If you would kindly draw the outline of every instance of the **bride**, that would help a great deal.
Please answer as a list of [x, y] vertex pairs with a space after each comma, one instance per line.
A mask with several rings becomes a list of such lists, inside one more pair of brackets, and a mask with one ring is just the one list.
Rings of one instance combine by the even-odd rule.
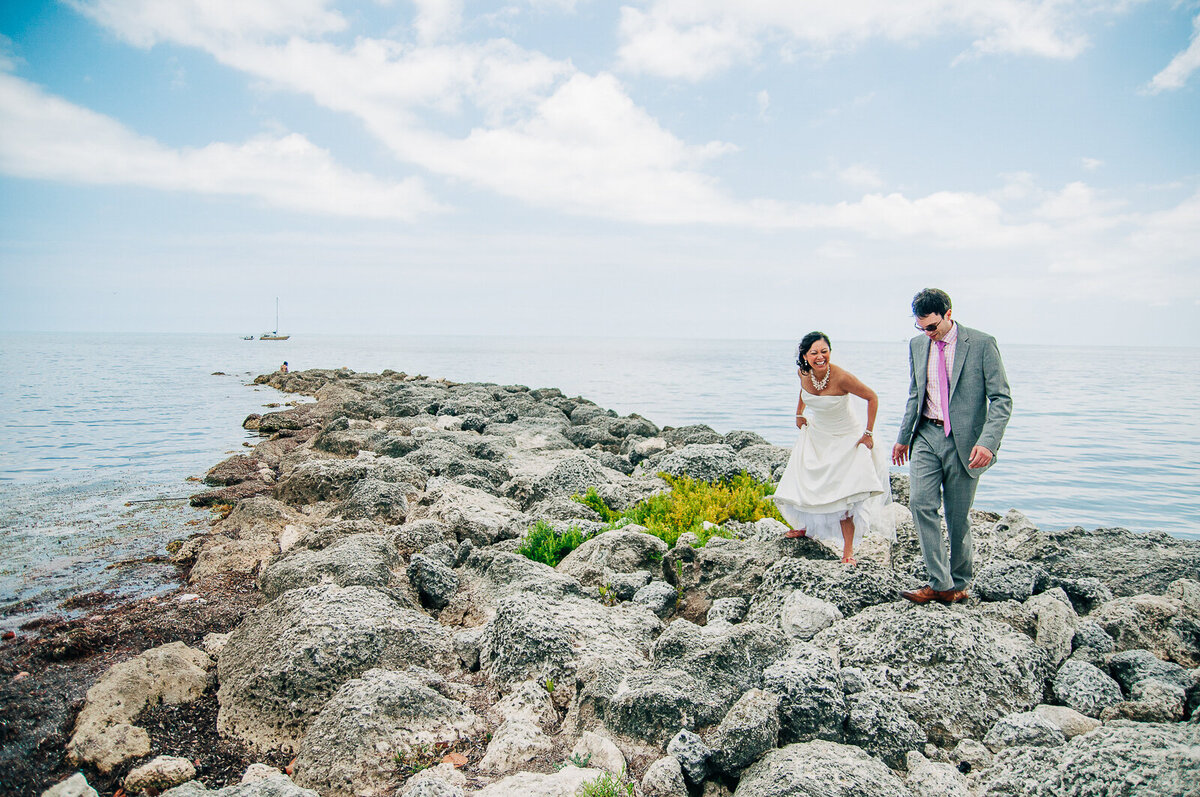
[[[797, 361], [801, 385], [795, 420], [800, 434], [773, 498], [791, 528], [784, 536], [790, 538], [808, 536], [842, 546], [842, 563], [856, 565], [852, 551], [861, 534], [869, 530], [893, 540], [896, 532], [884, 507], [891, 497], [886, 457], [882, 449], [874, 449], [873, 431], [879, 403], [876, 393], [847, 371], [831, 364], [831, 343], [824, 333], [813, 331], [800, 342]], [[852, 394], [867, 401], [867, 418], [865, 426], [850, 404]]]

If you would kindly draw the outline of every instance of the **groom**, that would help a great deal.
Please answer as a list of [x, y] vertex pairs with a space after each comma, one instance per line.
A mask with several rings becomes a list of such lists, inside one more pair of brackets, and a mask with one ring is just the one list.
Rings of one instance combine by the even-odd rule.
[[[958, 325], [952, 319], [951, 298], [939, 289], [924, 289], [913, 298], [912, 309], [920, 334], [910, 340], [910, 391], [897, 443], [893, 447], [892, 462], [900, 466], [910, 459], [910, 505], [930, 582], [919, 590], [900, 592], [903, 597], [918, 604], [936, 600], [947, 604], [965, 600], [972, 574], [973, 552], [969, 514], [980, 475], [993, 463], [1012, 410], [1009, 387], [995, 339], [983, 332]], [[943, 500], [950, 547], [948, 556], [938, 514]]]

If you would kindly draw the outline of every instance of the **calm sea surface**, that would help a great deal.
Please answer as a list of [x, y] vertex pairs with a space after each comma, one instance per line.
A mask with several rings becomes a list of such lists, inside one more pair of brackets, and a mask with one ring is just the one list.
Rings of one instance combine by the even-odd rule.
[[[363, 373], [391, 369], [449, 379], [560, 388], [625, 414], [637, 411], [660, 426], [705, 423], [720, 431], [753, 430], [776, 444], [791, 446], [797, 386], [792, 341], [296, 336], [285, 342], [242, 341], [235, 336], [40, 334], [2, 334], [0, 341], [0, 593], [0, 625], [10, 627], [76, 593], [97, 590], [131, 594], [165, 588], [174, 572], [167, 566], [134, 562], [163, 553], [166, 542], [203, 528], [208, 516], [180, 501], [152, 501], [189, 496], [199, 486], [188, 480], [255, 439], [239, 427], [245, 415], [293, 398], [246, 384], [257, 374], [275, 370], [286, 359], [294, 369], [348, 367]], [[975, 506], [1000, 512], [1017, 507], [1043, 528], [1122, 526], [1200, 540], [1200, 415], [1193, 392], [1200, 381], [1200, 348], [1122, 350], [1119, 370], [1109, 348], [1007, 346], [1002, 349], [1014, 396], [1014, 412], [997, 465], [982, 478]], [[872, 386], [882, 398], [876, 438], [890, 449], [907, 394], [906, 343], [842, 343], [834, 340], [833, 359]]]

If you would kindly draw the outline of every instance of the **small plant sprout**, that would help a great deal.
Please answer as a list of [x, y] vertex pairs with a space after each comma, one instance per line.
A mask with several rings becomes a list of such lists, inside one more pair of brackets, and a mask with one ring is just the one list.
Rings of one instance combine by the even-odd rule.
[[556, 685], [554, 679], [548, 675], [543, 682], [543, 686], [548, 693], [553, 694]]

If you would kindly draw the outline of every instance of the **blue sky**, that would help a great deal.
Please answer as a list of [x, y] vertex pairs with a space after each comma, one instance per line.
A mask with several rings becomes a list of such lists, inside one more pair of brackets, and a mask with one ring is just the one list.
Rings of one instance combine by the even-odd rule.
[[792, 0], [645, 0], [623, 4], [583, 0], [333, 2], [329, 0], [83, 0], [33, 3], [0, 5], [0, 329], [261, 333], [280, 298], [285, 331], [302, 333], [430, 333], [792, 338], [817, 327], [840, 339], [893, 340], [909, 335], [911, 294], [931, 284], [951, 292], [958, 319], [1014, 342], [1200, 345], [1200, 3], [1145, 0], [845, 0], [835, 3]]

